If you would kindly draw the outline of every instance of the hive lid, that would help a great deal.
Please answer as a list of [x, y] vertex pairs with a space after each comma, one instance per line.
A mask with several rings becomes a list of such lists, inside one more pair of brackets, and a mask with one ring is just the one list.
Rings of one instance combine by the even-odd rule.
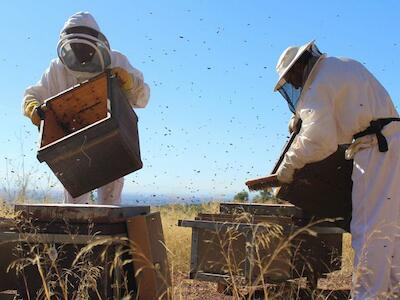
[[21, 212], [28, 215], [37, 221], [57, 221], [62, 222], [67, 221], [73, 223], [86, 223], [90, 222], [99, 223], [113, 223], [124, 222], [129, 218], [134, 216], [146, 214], [150, 212], [150, 206], [123, 206], [101, 205], [69, 204], [17, 204], [15, 207], [15, 212]]
[[291, 204], [283, 204], [251, 203], [232, 203], [226, 202], [228, 203], [220, 203], [220, 213], [230, 214], [235, 213], [246, 212], [255, 215], [267, 215], [282, 216], [295, 217], [299, 218], [303, 217], [303, 213], [301, 209]]

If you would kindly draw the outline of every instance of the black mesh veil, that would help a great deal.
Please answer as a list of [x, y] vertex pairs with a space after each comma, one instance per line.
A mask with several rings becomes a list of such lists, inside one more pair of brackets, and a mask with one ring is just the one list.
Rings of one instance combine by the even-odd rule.
[[297, 61], [302, 61], [305, 65], [303, 72], [302, 82], [301, 86], [296, 88], [294, 85], [287, 81], [281, 86], [278, 90], [287, 102], [290, 110], [295, 114], [296, 107], [299, 100], [301, 96], [304, 84], [305, 83], [315, 64], [322, 55], [322, 54], [316, 46], [316, 45], [312, 44], [310, 48], [305, 51], [300, 57]]

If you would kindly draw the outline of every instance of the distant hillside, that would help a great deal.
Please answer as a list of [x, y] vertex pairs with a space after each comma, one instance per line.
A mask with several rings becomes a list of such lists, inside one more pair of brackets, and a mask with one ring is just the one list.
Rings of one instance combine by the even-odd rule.
[[[234, 196], [233, 194], [225, 195], [197, 195], [197, 196], [181, 194], [167, 194], [123, 193], [122, 198], [122, 203], [126, 205], [159, 205], [176, 203], [181, 204], [195, 204], [213, 201], [228, 201], [232, 200]], [[29, 201], [38, 202], [52, 202], [61, 203], [63, 200], [63, 191], [54, 191], [45, 194], [35, 191], [27, 191], [24, 197], [19, 197], [18, 191], [4, 191], [0, 191], [0, 197], [8, 202], [12, 202], [19, 198], [29, 199]], [[96, 193], [94, 193], [94, 197], [96, 197]]]

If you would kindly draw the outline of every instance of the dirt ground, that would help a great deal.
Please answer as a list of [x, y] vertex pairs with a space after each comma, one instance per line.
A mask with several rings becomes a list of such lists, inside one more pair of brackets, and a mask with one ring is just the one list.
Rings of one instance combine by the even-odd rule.
[[[206, 282], [188, 279], [186, 274], [178, 274], [173, 278], [173, 282], [176, 300], [231, 300], [235, 299], [231, 296], [224, 295], [218, 292], [216, 283]], [[340, 272], [335, 272], [328, 275], [327, 279], [320, 279], [318, 285], [319, 289], [326, 290], [323, 292], [320, 290], [316, 291], [317, 297], [311, 297], [309, 292], [302, 296], [298, 293], [290, 298], [291, 299], [348, 299], [348, 292], [351, 287], [351, 277], [347, 274], [343, 274]], [[278, 295], [274, 298], [272, 294], [272, 299], [283, 299], [287, 300], [288, 298]], [[335, 289], [335, 292], [330, 291]]]
[[175, 293], [175, 300], [222, 300], [229, 300], [233, 299], [232, 297], [223, 295], [217, 291], [217, 284], [215, 283], [194, 280], [188, 279], [186, 274], [178, 274], [173, 280], [174, 289]]

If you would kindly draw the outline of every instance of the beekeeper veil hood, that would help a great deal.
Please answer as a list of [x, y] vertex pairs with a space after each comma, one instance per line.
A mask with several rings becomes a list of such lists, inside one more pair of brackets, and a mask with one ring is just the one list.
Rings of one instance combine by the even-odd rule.
[[93, 16], [87, 12], [78, 12], [70, 17], [66, 22], [60, 34], [60, 38], [57, 47], [57, 52], [60, 59], [67, 69], [77, 77], [84, 77], [89, 78], [104, 71], [111, 64], [111, 58], [110, 47], [106, 37], [102, 34], [98, 25]]
[[296, 106], [300, 98], [302, 90], [307, 79], [317, 61], [323, 56], [314, 43], [314, 41], [313, 41], [301, 46], [292, 46], [287, 48], [281, 55], [278, 61], [276, 68], [279, 78], [277, 83], [275, 86], [274, 91], [279, 91], [288, 103], [289, 107], [292, 112], [295, 112]]

